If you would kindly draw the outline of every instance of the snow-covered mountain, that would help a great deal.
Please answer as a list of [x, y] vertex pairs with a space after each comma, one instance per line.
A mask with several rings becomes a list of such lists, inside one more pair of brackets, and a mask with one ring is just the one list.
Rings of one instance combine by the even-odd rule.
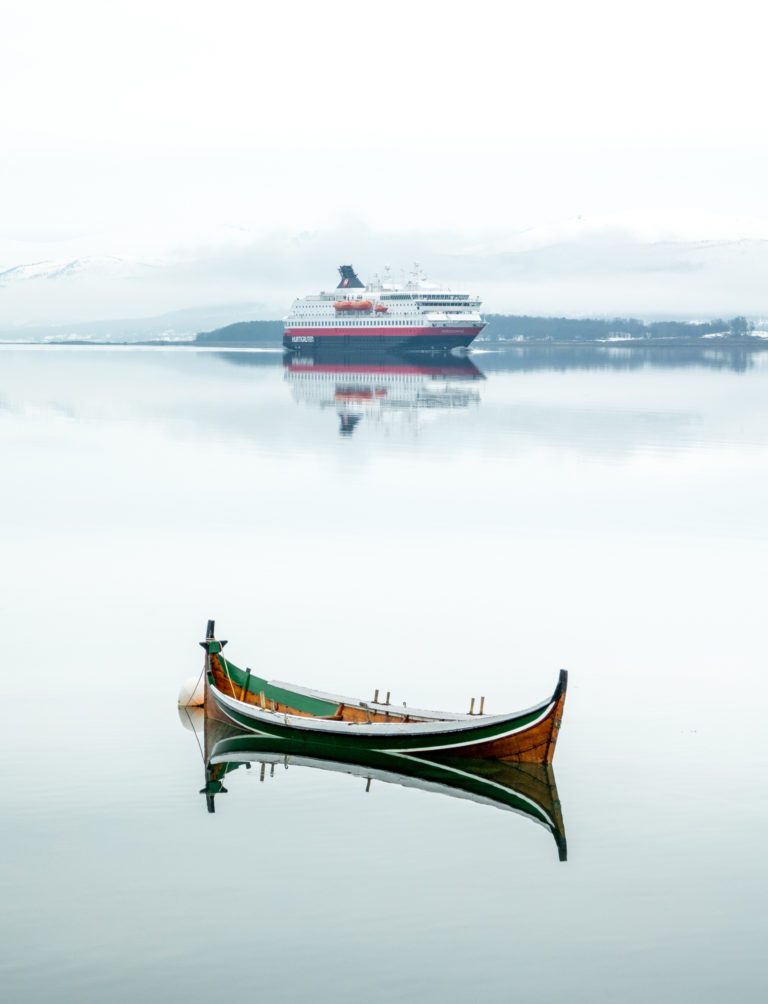
[[131, 264], [122, 259], [110, 256], [93, 256], [68, 260], [45, 260], [28, 262], [11, 266], [0, 270], [0, 287], [19, 281], [39, 279], [55, 279], [74, 276], [78, 273], [87, 271], [94, 275], [101, 274], [108, 275], [125, 274], [132, 268]]

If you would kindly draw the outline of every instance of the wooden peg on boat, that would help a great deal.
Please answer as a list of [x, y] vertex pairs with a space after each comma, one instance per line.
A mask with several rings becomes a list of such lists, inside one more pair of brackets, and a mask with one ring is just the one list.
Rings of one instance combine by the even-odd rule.
[[246, 668], [245, 674], [245, 678], [241, 692], [240, 700], [245, 702], [248, 691], [248, 682], [252, 672], [250, 668]]
[[483, 713], [485, 696], [481, 696], [480, 703], [479, 714], [482, 715]]
[[379, 694], [379, 690], [378, 687], [375, 691], [374, 697], [373, 699], [373, 703], [378, 703]]
[[385, 703], [388, 705], [390, 704], [390, 696], [391, 692], [387, 690], [387, 694]]
[[474, 696], [471, 700], [471, 702], [469, 712], [470, 715], [474, 714], [474, 708], [475, 700]]

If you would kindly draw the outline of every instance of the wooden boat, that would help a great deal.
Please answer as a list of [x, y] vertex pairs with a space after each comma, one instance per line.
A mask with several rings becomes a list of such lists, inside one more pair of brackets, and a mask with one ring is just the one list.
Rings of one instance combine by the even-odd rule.
[[259, 678], [248, 669], [242, 670], [222, 655], [226, 642], [215, 639], [214, 622], [209, 620], [205, 641], [200, 643], [205, 651], [205, 714], [230, 721], [242, 728], [280, 738], [299, 738], [329, 747], [358, 751], [373, 750], [433, 758], [447, 756], [529, 763], [551, 764], [561, 723], [567, 685], [567, 672], [562, 669], [553, 695], [537, 706], [512, 714], [491, 716], [481, 713], [456, 714], [403, 707], [379, 701], [364, 701]]
[[462, 799], [516, 813], [532, 820], [552, 832], [561, 862], [568, 858], [562, 813], [552, 767], [548, 764], [512, 763], [464, 758], [446, 758], [436, 761], [406, 754], [384, 753], [376, 750], [348, 751], [343, 746], [332, 750], [325, 745], [299, 739], [240, 733], [227, 724], [205, 719], [205, 785], [201, 793], [205, 794], [208, 811], [215, 812], [215, 795], [228, 792], [223, 783], [227, 776], [240, 768], [258, 764], [262, 780], [274, 774], [276, 766], [305, 768], [342, 773], [365, 780], [367, 792], [373, 782], [383, 782]]

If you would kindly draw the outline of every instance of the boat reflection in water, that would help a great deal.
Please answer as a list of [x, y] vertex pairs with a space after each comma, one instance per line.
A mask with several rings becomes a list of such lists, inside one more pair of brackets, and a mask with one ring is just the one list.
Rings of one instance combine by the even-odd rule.
[[567, 848], [562, 814], [552, 765], [455, 758], [426, 759], [422, 757], [373, 751], [346, 751], [335, 747], [331, 756], [328, 748], [316, 743], [243, 732], [228, 724], [206, 716], [202, 708], [178, 708], [183, 723], [197, 733], [202, 732], [204, 741], [205, 785], [200, 793], [205, 794], [208, 811], [214, 813], [216, 795], [226, 793], [225, 777], [236, 770], [258, 764], [261, 780], [274, 775], [275, 764], [343, 773], [365, 780], [367, 792], [373, 780], [469, 800], [478, 804], [511, 811], [529, 818], [551, 832], [561, 861], [567, 860]]
[[378, 425], [401, 423], [416, 425], [420, 412], [427, 410], [464, 408], [479, 404], [480, 397], [477, 386], [485, 376], [467, 356], [414, 354], [402, 355], [384, 351], [303, 355], [287, 355], [283, 362], [285, 381], [291, 385], [296, 402], [336, 411], [340, 420], [339, 434], [349, 436], [363, 418]]

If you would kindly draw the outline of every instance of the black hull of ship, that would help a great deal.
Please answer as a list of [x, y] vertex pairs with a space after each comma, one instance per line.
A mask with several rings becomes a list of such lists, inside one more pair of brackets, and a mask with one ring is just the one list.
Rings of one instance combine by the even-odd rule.
[[444, 334], [407, 336], [387, 335], [363, 336], [300, 336], [308, 340], [297, 341], [295, 336], [284, 334], [283, 339], [283, 348], [296, 354], [333, 357], [355, 352], [366, 353], [377, 352], [418, 353], [445, 353], [455, 349], [467, 348], [476, 337], [476, 333], [449, 335]]

